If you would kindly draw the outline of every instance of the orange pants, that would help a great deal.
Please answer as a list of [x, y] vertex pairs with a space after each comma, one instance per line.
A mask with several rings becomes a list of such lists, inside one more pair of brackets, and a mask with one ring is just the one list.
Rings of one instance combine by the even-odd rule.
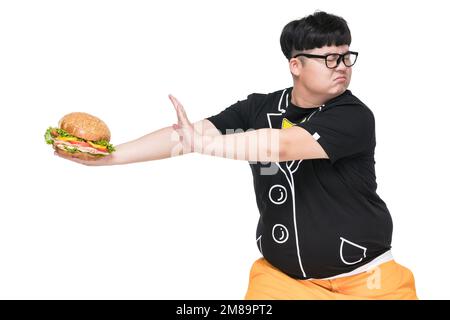
[[251, 300], [263, 300], [272, 299], [289, 300], [293, 299], [316, 300], [322, 299], [335, 300], [374, 299], [379, 299], [384, 300], [393, 299], [397, 300], [404, 299], [408, 300], [417, 299], [413, 274], [410, 270], [397, 263], [393, 260], [386, 262], [360, 274], [328, 280], [298, 280], [290, 277], [268, 263], [264, 258], [260, 258], [253, 265], [251, 269], [248, 290], [244, 299]]

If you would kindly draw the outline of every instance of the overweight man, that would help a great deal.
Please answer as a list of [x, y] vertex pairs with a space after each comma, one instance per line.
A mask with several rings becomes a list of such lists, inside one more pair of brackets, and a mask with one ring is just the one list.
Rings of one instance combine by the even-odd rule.
[[391, 250], [392, 220], [386, 204], [377, 193], [374, 153], [376, 143], [374, 115], [372, 111], [348, 89], [358, 53], [350, 49], [351, 35], [348, 25], [343, 18], [320, 11], [287, 24], [282, 31], [280, 39], [281, 49], [287, 60], [293, 81], [293, 86], [265, 94], [253, 94], [218, 113], [195, 123], [190, 122], [182, 105], [175, 97], [169, 96], [178, 117], [178, 123], [153, 132], [138, 139], [117, 146], [117, 151], [111, 155], [95, 161], [84, 161], [72, 158], [67, 159], [86, 165], [113, 165], [162, 159], [194, 152], [249, 162], [253, 177], [257, 206], [260, 213], [255, 240], [261, 256], [251, 267], [246, 299], [417, 299], [413, 273], [395, 261]]

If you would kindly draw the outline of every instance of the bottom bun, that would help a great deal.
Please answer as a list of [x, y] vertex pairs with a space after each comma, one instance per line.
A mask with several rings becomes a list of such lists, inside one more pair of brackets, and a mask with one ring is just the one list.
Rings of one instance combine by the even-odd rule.
[[54, 148], [57, 153], [62, 156], [66, 157], [77, 158], [83, 160], [94, 160], [94, 161], [104, 157], [105, 156], [95, 156], [87, 153], [79, 152], [71, 153], [67, 151], [63, 150], [59, 148]]

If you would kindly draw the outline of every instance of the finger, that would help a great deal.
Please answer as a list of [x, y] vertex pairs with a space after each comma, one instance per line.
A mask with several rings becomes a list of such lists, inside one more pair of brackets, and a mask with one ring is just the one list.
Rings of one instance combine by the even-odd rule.
[[178, 113], [177, 103], [174, 97], [170, 94], [169, 93], [169, 98], [176, 112]]
[[174, 98], [177, 106], [177, 114], [179, 121], [180, 122], [185, 125], [189, 125], [190, 123], [189, 119], [188, 118], [184, 108], [180, 102]]
[[170, 99], [174, 107], [177, 114], [178, 122], [179, 125], [181, 125], [189, 123], [189, 121], [187, 118], [186, 114], [182, 105], [181, 104], [174, 96], [170, 95], [169, 94], [169, 99]]
[[93, 163], [96, 160], [84, 160], [71, 156], [63, 154], [61, 154], [56, 151], [55, 150], [54, 155], [67, 160], [81, 164], [85, 165]]
[[180, 103], [173, 95], [169, 94], [169, 98], [171, 101], [176, 111], [178, 111], [180, 105], [181, 105]]
[[62, 154], [56, 151], [54, 151], [54, 155], [59, 157], [62, 158], [66, 159], [71, 160], [71, 157], [68, 156], [64, 154]]
[[170, 98], [172, 102], [178, 111], [180, 111], [185, 118], [187, 118], [187, 116], [183, 106], [175, 96], [169, 95]]
[[176, 102], [177, 107], [184, 117], [187, 119], [187, 115], [183, 106], [175, 97], [173, 97], [175, 102]]

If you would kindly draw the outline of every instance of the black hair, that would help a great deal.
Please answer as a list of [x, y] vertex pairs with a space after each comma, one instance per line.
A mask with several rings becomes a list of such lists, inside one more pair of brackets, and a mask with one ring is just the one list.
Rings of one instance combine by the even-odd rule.
[[346, 21], [341, 17], [321, 11], [316, 11], [315, 13], [298, 20], [291, 21], [284, 27], [280, 37], [280, 43], [283, 53], [288, 60], [291, 59], [293, 52], [307, 50], [316, 48], [320, 48], [324, 46], [331, 46], [350, 45], [351, 41], [351, 33]]

